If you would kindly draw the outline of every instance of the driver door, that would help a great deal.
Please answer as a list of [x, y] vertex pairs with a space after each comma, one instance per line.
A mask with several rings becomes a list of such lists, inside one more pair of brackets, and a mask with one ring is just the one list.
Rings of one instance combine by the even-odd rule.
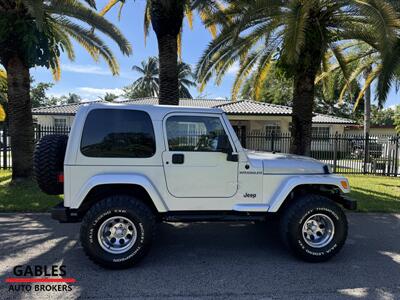
[[[232, 151], [233, 149], [225, 127], [223, 121], [219, 115], [199, 115], [175, 114], [173, 115], [168, 115], [164, 121], [164, 131], [166, 139], [166, 146], [167, 150], [163, 153], [163, 163], [168, 191], [171, 195], [177, 198], [202, 198], [231, 197], [237, 192], [238, 178], [238, 161], [228, 161], [227, 151]], [[229, 150], [225, 148], [230, 146]]]

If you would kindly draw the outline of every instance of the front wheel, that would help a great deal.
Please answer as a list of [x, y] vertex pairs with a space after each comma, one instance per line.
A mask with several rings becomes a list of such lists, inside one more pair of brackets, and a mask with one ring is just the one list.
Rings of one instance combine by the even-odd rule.
[[153, 237], [155, 229], [155, 221], [154, 216], [150, 208], [141, 201], [133, 197], [121, 195], [122, 196], [112, 196], [104, 199], [95, 204], [87, 213], [84, 218], [82, 223], [80, 235], [81, 243], [88, 257], [96, 263], [107, 268], [118, 269], [130, 267], [142, 259], [149, 250]]
[[335, 203], [322, 195], [306, 195], [294, 200], [294, 202], [286, 208], [281, 220], [281, 235], [284, 242], [293, 253], [298, 257], [306, 261], [313, 262], [320, 262], [328, 260], [341, 250], [347, 237], [348, 226], [346, 217], [342, 209]]

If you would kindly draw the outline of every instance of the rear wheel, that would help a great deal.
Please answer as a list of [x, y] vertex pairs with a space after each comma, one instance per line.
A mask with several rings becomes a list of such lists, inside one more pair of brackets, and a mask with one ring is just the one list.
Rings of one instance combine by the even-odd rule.
[[347, 237], [348, 226], [346, 217], [342, 209], [330, 199], [320, 195], [306, 195], [297, 199], [290, 205], [286, 209], [281, 218], [281, 232], [282, 240], [297, 257], [310, 262], [320, 262], [328, 260], [341, 250]]
[[80, 235], [81, 243], [88, 257], [96, 263], [107, 268], [118, 269], [131, 267], [142, 259], [147, 253], [150, 248], [155, 230], [155, 221], [154, 216], [150, 208], [141, 201], [131, 196], [118, 195], [106, 198], [95, 204], [86, 214], [82, 222]]

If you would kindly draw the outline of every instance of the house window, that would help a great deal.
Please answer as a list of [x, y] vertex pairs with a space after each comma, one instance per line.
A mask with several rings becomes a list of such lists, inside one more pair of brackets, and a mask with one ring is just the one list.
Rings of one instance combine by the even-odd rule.
[[312, 127], [312, 136], [315, 137], [328, 137], [330, 133], [330, 127]]
[[265, 131], [266, 135], [280, 135], [281, 131], [280, 123], [278, 122], [266, 122]]
[[66, 119], [64, 118], [56, 118], [58, 119], [54, 119], [54, 124], [56, 128], [65, 127], [66, 127]]

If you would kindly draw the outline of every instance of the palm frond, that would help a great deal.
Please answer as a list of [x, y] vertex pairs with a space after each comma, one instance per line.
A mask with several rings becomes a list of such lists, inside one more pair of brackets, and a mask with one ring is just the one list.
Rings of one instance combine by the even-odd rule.
[[144, 43], [146, 47], [146, 41], [149, 33], [149, 29], [151, 25], [151, 1], [146, 1], [146, 4], [144, 16]]
[[35, 23], [38, 29], [41, 31], [43, 30], [45, 14], [45, 12], [43, 0], [22, 0], [22, 2], [27, 8], [30, 15], [34, 18], [36, 22]]
[[109, 67], [113, 75], [119, 74], [119, 66], [117, 61], [112, 52], [102, 39], [99, 38], [92, 30], [86, 29], [76, 24], [65, 18], [58, 18], [57, 21], [68, 34], [80, 44], [85, 48], [96, 62], [100, 56], [105, 60]]
[[366, 79], [364, 85], [359, 94], [355, 102], [353, 110], [355, 110], [358, 106], [360, 101], [364, 96], [366, 91], [370, 86], [373, 81], [378, 77], [380, 72], [381, 72], [382, 66], [383, 65], [379, 65], [374, 69], [373, 69]]
[[267, 77], [270, 71], [272, 64], [272, 59], [275, 49], [272, 51], [267, 51], [260, 60], [254, 79], [254, 86], [253, 91], [254, 89], [253, 95], [254, 99], [258, 101], [260, 100], [260, 96], [262, 88], [264, 85]]
[[131, 45], [117, 28], [103, 17], [91, 9], [84, 6], [80, 3], [76, 1], [68, 1], [68, 3], [64, 1], [58, 1], [56, 2], [51, 2], [46, 5], [46, 9], [49, 13], [58, 14], [63, 16], [67, 16], [82, 21], [105, 34], [117, 43], [120, 49], [123, 54], [128, 55], [132, 52]]
[[285, 35], [283, 44], [285, 59], [290, 62], [297, 62], [299, 57], [300, 52], [303, 47], [305, 43], [305, 34], [306, 26], [308, 15], [308, 5], [304, 5], [305, 1], [293, 1], [289, 11], [286, 15], [286, 21], [287, 25], [285, 29]]
[[123, 0], [110, 0], [101, 10], [99, 14], [102, 16], [103, 16], [108, 12], [119, 2], [126, 2]]

